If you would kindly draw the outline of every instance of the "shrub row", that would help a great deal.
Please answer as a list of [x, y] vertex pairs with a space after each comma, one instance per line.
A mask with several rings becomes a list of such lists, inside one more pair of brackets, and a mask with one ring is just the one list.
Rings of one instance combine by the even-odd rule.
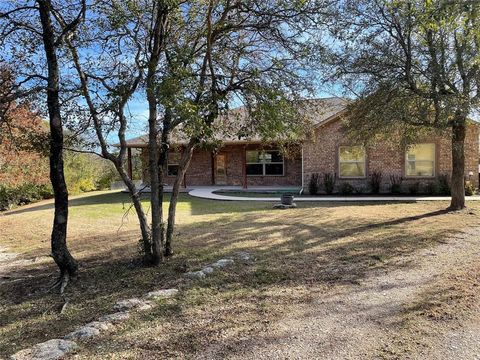
[[322, 185], [328, 195], [333, 194], [336, 178], [335, 174], [325, 173], [321, 182], [320, 178], [320, 174], [315, 173], [310, 176], [308, 187], [310, 195], [317, 195], [319, 192]]
[[[440, 175], [436, 177], [434, 181], [430, 181], [425, 183], [416, 182], [403, 185], [405, 179], [397, 175], [391, 175], [389, 178], [389, 192], [392, 194], [403, 194], [416, 195], [420, 194], [427, 195], [432, 195], [449, 196], [451, 192], [449, 181], [447, 175]], [[347, 182], [343, 182], [339, 187], [339, 193], [343, 195], [361, 194], [368, 192], [375, 194], [380, 193], [383, 176], [382, 172], [373, 172], [368, 179], [369, 190], [362, 187], [356, 187]], [[308, 187], [310, 195], [318, 195], [322, 186], [326, 194], [332, 194], [334, 190], [336, 178], [336, 173], [328, 173], [323, 175], [323, 183], [319, 173], [314, 173], [309, 180]], [[478, 192], [473, 183], [467, 181], [465, 185], [465, 192], [467, 196], [475, 195]]]
[[13, 207], [30, 203], [36, 201], [53, 197], [53, 191], [50, 185], [38, 185], [30, 183], [26, 183], [17, 187], [9, 187], [0, 185], [0, 211], [11, 209]]

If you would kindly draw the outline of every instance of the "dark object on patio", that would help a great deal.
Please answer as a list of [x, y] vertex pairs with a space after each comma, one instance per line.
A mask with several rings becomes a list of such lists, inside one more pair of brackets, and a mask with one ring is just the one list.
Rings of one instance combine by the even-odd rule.
[[292, 194], [282, 194], [281, 199], [281, 204], [284, 205], [292, 205], [293, 203], [294, 198]]

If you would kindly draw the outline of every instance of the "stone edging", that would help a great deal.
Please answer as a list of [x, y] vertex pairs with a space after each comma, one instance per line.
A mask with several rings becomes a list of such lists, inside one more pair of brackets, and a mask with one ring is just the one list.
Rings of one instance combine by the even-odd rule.
[[[102, 332], [109, 330], [116, 325], [129, 319], [131, 311], [144, 311], [152, 309], [155, 305], [151, 300], [164, 299], [175, 297], [179, 293], [179, 289], [171, 288], [169, 289], [161, 289], [149, 292], [144, 294], [143, 298], [135, 298], [119, 300], [115, 303], [114, 308], [115, 312], [99, 317], [97, 321], [93, 321], [78, 328], [63, 337], [63, 339], [52, 339], [45, 342], [34, 345], [29, 348], [21, 350], [10, 357], [11, 360], [54, 360], [59, 359], [70, 353], [79, 349], [79, 345], [74, 340], [83, 340], [97, 336]], [[211, 274], [217, 269], [221, 269], [226, 267], [235, 263], [234, 258], [224, 258], [202, 268], [202, 270], [185, 273], [186, 277], [192, 279], [202, 279]], [[248, 252], [242, 251], [235, 254], [235, 259], [245, 262], [249, 262], [252, 258]]]

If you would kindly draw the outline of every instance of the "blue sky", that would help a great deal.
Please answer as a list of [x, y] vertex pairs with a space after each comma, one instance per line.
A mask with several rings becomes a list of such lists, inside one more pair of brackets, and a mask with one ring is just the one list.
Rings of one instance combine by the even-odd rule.
[[[129, 139], [143, 135], [147, 132], [148, 112], [148, 104], [146, 100], [142, 98], [143, 94], [139, 94], [136, 98], [132, 99], [128, 104], [128, 111], [132, 118], [134, 120], [130, 122], [126, 137]], [[320, 88], [310, 97], [316, 98], [333, 97], [337, 96], [341, 97], [345, 95], [339, 86], [332, 86], [327, 88], [325, 87]], [[112, 133], [109, 140], [116, 141], [116, 133]]]

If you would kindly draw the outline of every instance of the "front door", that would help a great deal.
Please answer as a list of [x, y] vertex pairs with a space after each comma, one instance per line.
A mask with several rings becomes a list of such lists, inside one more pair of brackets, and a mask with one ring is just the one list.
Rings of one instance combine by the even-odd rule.
[[215, 184], [218, 185], [226, 185], [227, 183], [226, 170], [226, 155], [224, 154], [219, 154], [216, 156], [215, 163]]

